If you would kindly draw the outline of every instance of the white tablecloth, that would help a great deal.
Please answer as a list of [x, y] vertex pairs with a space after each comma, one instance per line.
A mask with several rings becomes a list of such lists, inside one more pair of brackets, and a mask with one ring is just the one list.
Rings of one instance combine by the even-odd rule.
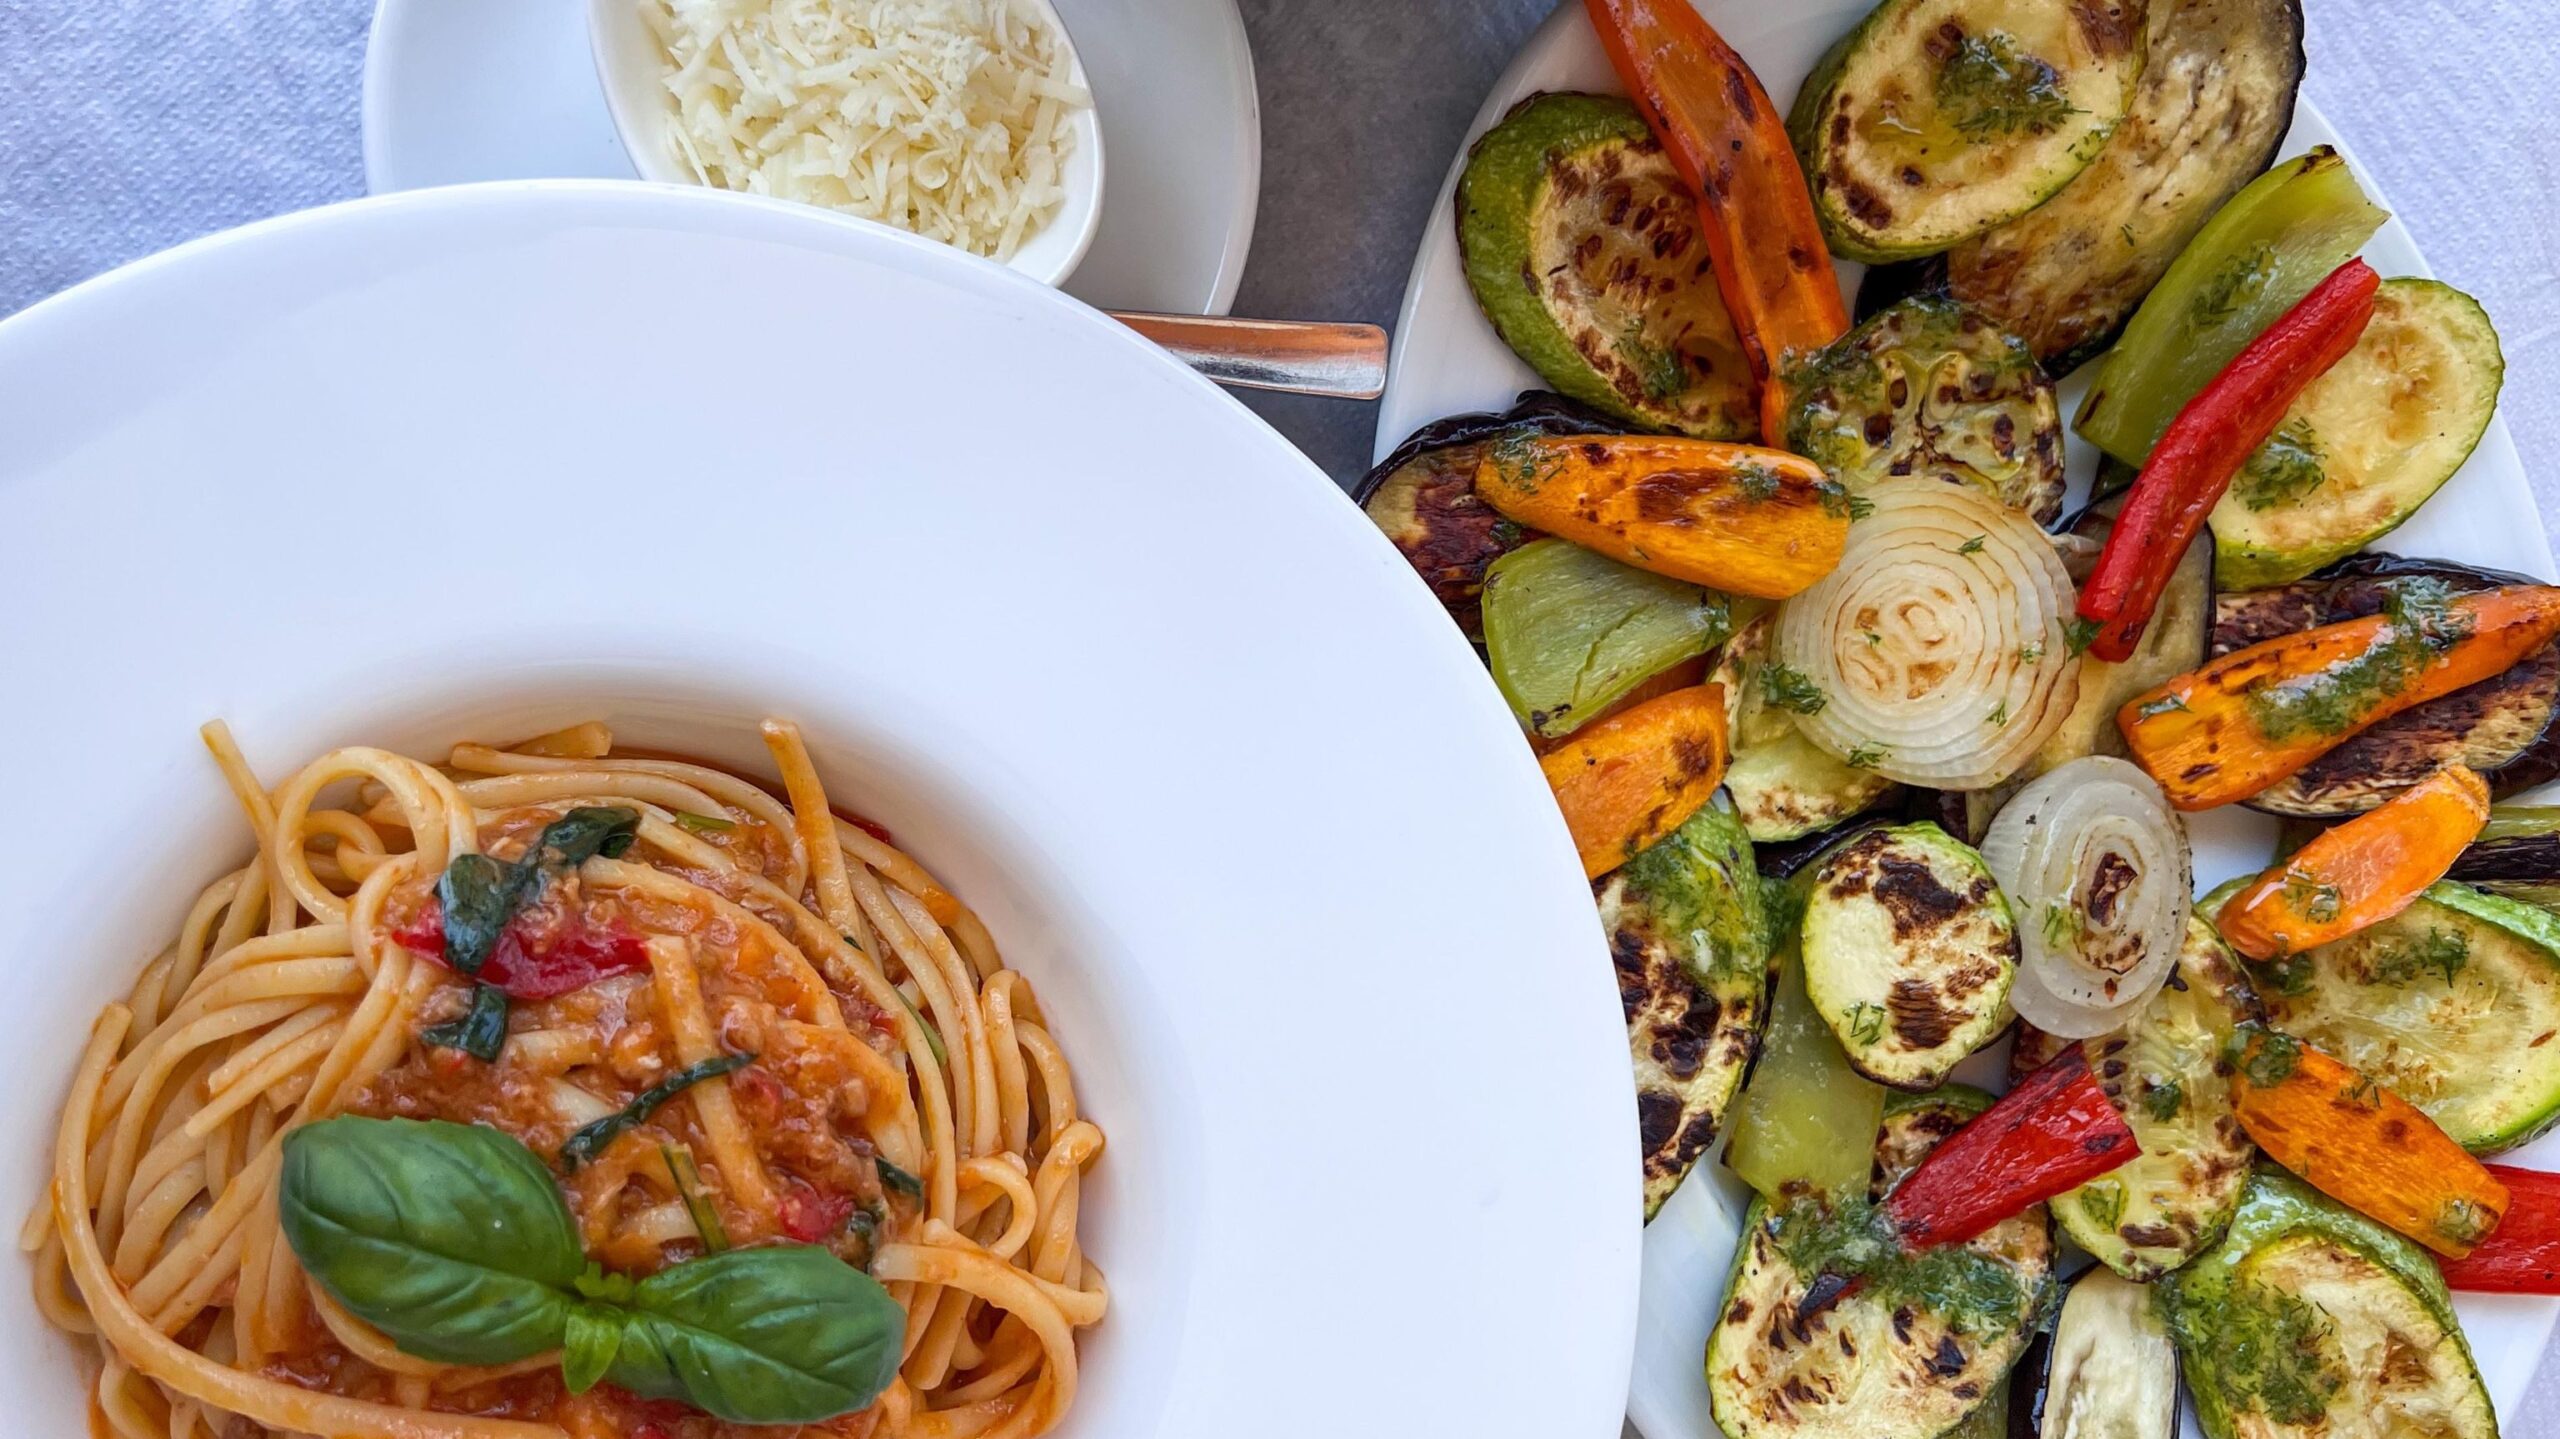
[[[235, 223], [361, 194], [357, 84], [370, 7], [360, 0], [0, 0], [0, 316], [122, 262]], [[2560, 256], [2560, 15], [2552, 0], [2308, 0], [2311, 92], [2403, 216], [2442, 277], [2480, 297], [2498, 324], [2509, 364], [2505, 403], [2548, 528], [2560, 522]], [[1238, 313], [1391, 321], [1413, 249], [1450, 156], [1491, 80], [1553, 0], [1242, 0], [1258, 64], [1267, 145], [1260, 222]], [[1256, 406], [1340, 479], [1366, 468], [1371, 406], [1260, 398]], [[2560, 1439], [2560, 1365], [2548, 1357], [2509, 1439]]]

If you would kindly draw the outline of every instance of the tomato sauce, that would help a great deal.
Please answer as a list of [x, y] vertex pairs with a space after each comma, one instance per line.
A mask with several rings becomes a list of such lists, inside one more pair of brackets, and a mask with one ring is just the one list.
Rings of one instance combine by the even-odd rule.
[[[919, 1221], [913, 1204], [884, 1192], [864, 1117], [869, 1097], [841, 1036], [820, 1032], [801, 962], [716, 905], [557, 876], [507, 930], [482, 975], [511, 995], [509, 1039], [494, 1063], [420, 1043], [350, 1098], [349, 1113], [489, 1125], [515, 1137], [551, 1165], [590, 1257], [608, 1269], [639, 1277], [706, 1252], [668, 1155], [690, 1152], [706, 1202], [732, 1246], [811, 1242], [864, 1266], [881, 1236], [907, 1232]], [[680, 1092], [576, 1169], [564, 1172], [557, 1158], [568, 1137], [597, 1118], [615, 1113], [682, 1066], [645, 947], [657, 935], [688, 938], [701, 981], [701, 1002], [723, 1051], [756, 1057], [726, 1077], [732, 1103], [777, 1197], [770, 1206], [751, 1207], [729, 1190], [696, 1106]], [[436, 1391], [436, 1409], [552, 1421], [576, 1439], [862, 1439], [877, 1423], [870, 1411], [802, 1427], [729, 1425], [676, 1402], [641, 1399], [608, 1386], [570, 1396], [555, 1369]], [[268, 1374], [308, 1388], [389, 1401], [391, 1377], [338, 1346], [314, 1319], [288, 1353], [270, 1357]], [[440, 960], [444, 941], [432, 882], [421, 878], [394, 892], [385, 903], [385, 928], [403, 948]], [[746, 822], [702, 835], [770, 879], [784, 872], [789, 845], [762, 825]], [[482, 846], [499, 859], [521, 854], [555, 811], [512, 811], [485, 827]], [[857, 995], [825, 989], [854, 1041], [887, 1051], [893, 1023]], [[461, 1014], [473, 985], [456, 973], [423, 1004], [415, 1022], [421, 1029]], [[752, 912], [762, 905], [725, 875], [684, 874]], [[788, 934], [782, 914], [758, 915]]]

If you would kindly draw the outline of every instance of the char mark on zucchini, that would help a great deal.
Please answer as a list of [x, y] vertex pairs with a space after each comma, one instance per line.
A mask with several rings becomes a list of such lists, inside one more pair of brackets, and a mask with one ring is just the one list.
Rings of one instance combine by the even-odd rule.
[[1756, 387], [1709, 261], [1696, 199], [1632, 105], [1615, 97], [1557, 93], [1530, 96], [1474, 144], [1458, 184], [1456, 222], [1464, 270], [1480, 308], [1508, 345], [1558, 390], [1639, 426], [1702, 438], [1740, 440], [1756, 433]]
[[1793, 379], [1787, 443], [1855, 492], [1891, 477], [1917, 475], [1972, 486], [2048, 525], [2059, 515], [2064, 493], [2062, 429], [2054, 388], [2025, 345], [1975, 310], [1941, 296], [1913, 296], [1876, 315], [1802, 366]]
[[1886, 1113], [1874, 1144], [1872, 1186], [1832, 1201], [1803, 1195], [1782, 1206], [1755, 1199], [1744, 1221], [1737, 1255], [1705, 1358], [1714, 1420], [1732, 1439], [1933, 1439], [1997, 1435], [1979, 1423], [1984, 1411], [1998, 1412], [2006, 1398], [2000, 1384], [2043, 1311], [2054, 1253], [2050, 1222], [2035, 1205], [1968, 1241], [1906, 1254], [1880, 1223], [1876, 1203], [1939, 1143], [1987, 1105], [1988, 1096], [1956, 1085], [1929, 1095], [1901, 1097]]
[[2300, 0], [2150, 0], [2144, 30], [2142, 74], [2130, 108], [2104, 149], [2050, 201], [1933, 259], [1870, 269], [1860, 292], [1861, 311], [1877, 310], [1908, 293], [1940, 291], [1981, 310], [2024, 341], [2052, 375], [2065, 375], [2104, 349], [2207, 219], [2271, 162], [2289, 126], [2305, 62]]
[[[2072, 1239], [2109, 1269], [2140, 1283], [2158, 1279], [2218, 1240], [2239, 1202], [2256, 1149], [2236, 1119], [2225, 1051], [2239, 1025], [2265, 1015], [2239, 961], [2201, 916], [2191, 917], [2170, 979], [2121, 1028], [2081, 1043], [2102, 1091], [2134, 1132], [2139, 1155], [2124, 1165], [2053, 1200], [2054, 1216]], [[2022, 1024], [2011, 1057], [2012, 1076], [2033, 1072], [2067, 1044]]]
[[1596, 893], [1619, 982], [1637, 1085], [1648, 1219], [1660, 1208], [1715, 1138], [1757, 1050], [1767, 1018], [1772, 928], [1748, 840], [1730, 816], [1707, 807], [1601, 882]]
[[1817, 64], [1805, 82], [1788, 124], [1829, 244], [1843, 257], [1874, 263], [1930, 255], [2010, 221], [2050, 199], [2098, 155], [2132, 103], [2141, 69], [2140, 0], [1886, 0]]
[[2018, 941], [2008, 907], [1978, 855], [1931, 824], [1869, 830], [1830, 853], [1814, 874], [1802, 928], [1807, 992], [1856, 1069], [1880, 1083], [1917, 1092], [1935, 1087], [1955, 1063], [1996, 1036], [2007, 1020], [2005, 1001], [2017, 967]]

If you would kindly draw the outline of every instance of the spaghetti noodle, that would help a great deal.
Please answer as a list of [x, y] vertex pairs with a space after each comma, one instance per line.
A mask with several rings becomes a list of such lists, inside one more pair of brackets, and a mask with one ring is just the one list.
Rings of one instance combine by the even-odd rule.
[[[1080, 1186], [1104, 1139], [1077, 1111], [1070, 1067], [1024, 977], [1004, 966], [984, 925], [879, 830], [833, 812], [797, 729], [769, 720], [762, 730], [781, 777], [780, 794], [702, 763], [618, 752], [602, 724], [581, 725], [508, 749], [462, 744], [441, 767], [372, 748], [336, 750], [270, 790], [217, 724], [205, 736], [258, 837], [256, 858], [203, 891], [173, 942], [97, 1020], [63, 1114], [50, 1198], [25, 1227], [41, 1308], [58, 1326], [96, 1340], [96, 1427], [117, 1439], [235, 1439], [268, 1433], [395, 1439], [744, 1439], [751, 1434], [1029, 1439], [1059, 1422], [1077, 1389], [1076, 1330], [1103, 1318], [1106, 1289], [1077, 1239]], [[817, 1245], [884, 1285], [905, 1316], [896, 1374], [865, 1408], [788, 1429], [756, 1427], [605, 1383], [571, 1385], [556, 1351], [489, 1366], [439, 1363], [408, 1352], [306, 1269], [278, 1216], [291, 1135], [332, 1116], [444, 1121], [498, 1129], [548, 1166], [588, 1260], [638, 1279], [731, 1246]], [[494, 953], [473, 965], [459, 868], [514, 884]], [[620, 842], [564, 854], [563, 825], [604, 814]], [[485, 1000], [504, 1018], [477, 1058], [464, 1034]]]

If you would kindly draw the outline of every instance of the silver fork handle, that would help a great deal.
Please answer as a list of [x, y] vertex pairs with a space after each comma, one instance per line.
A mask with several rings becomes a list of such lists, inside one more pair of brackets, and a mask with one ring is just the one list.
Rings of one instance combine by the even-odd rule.
[[1241, 319], [1114, 311], [1113, 317], [1173, 354], [1195, 370], [1222, 385], [1350, 399], [1375, 399], [1384, 388], [1388, 350], [1386, 331], [1370, 324]]

